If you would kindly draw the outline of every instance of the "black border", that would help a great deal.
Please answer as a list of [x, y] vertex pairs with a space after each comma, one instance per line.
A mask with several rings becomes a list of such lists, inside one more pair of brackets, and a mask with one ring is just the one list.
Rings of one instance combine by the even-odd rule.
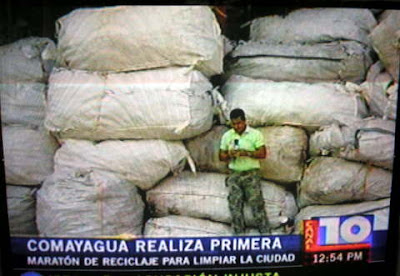
[[[9, 39], [8, 43], [12, 43], [12, 29], [10, 25], [21, 10], [32, 9], [42, 9], [44, 18], [37, 18], [44, 22], [51, 21], [79, 7], [95, 7], [138, 4], [143, 5], [166, 5], [170, 4], [189, 5], [196, 4], [241, 7], [246, 7], [250, 5], [254, 7], [285, 7], [289, 9], [304, 7], [346, 7], [380, 9], [400, 9], [400, 0], [383, 0], [379, 1], [357, 0], [340, 1], [328, 0], [307, 0], [303, 1], [279, 0], [270, 1], [254, 0], [247, 1], [237, 0], [182, 0], [178, 1], [154, 0], [139, 1], [101, 0], [7, 0], [2, 3], [0, 25], [5, 25]], [[390, 276], [400, 275], [400, 245], [399, 236], [400, 222], [399, 218], [400, 214], [400, 137], [400, 113], [398, 108], [397, 112], [396, 129], [395, 152], [389, 221], [388, 240], [386, 251], [387, 258], [385, 262], [381, 262], [365, 264], [346, 264], [309, 267], [270, 269], [271, 272], [276, 271], [282, 276], [316, 275], [321, 276], [333, 275], [337, 276], [356, 275], [386, 275]], [[9, 235], [4, 164], [0, 170], [2, 184], [0, 190], [0, 220], [3, 230], [0, 238], [1, 276], [20, 275], [11, 268], [12, 260]], [[119, 272], [101, 273], [97, 272], [79, 273], [74, 270], [70, 271], [52, 273], [44, 272], [44, 275], [58, 275], [62, 276], [73, 275], [159, 275], [155, 273]], [[204, 270], [205, 276], [212, 275], [218, 275], [247, 276], [255, 276], [261, 270], [240, 270], [229, 269], [225, 270], [211, 271]], [[169, 271], [164, 274], [173, 275], [177, 274], [182, 275], [199, 275], [198, 270], [192, 273], [179, 271]], [[0, 156], [3, 160], [3, 152], [0, 150]], [[0, 139], [0, 147], [2, 150], [2, 139]], [[399, 108], [400, 99], [398, 99]]]

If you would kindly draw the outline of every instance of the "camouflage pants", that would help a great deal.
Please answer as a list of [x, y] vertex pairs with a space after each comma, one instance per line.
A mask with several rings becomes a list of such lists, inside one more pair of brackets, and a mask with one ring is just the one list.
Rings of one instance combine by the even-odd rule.
[[255, 220], [261, 234], [269, 233], [268, 221], [264, 205], [264, 201], [261, 192], [260, 177], [257, 170], [242, 172], [231, 172], [230, 176], [226, 178], [226, 186], [228, 187], [229, 191], [228, 199], [230, 212], [232, 217], [232, 226], [236, 234], [240, 234], [245, 232], [245, 222], [243, 212], [243, 207], [246, 201], [251, 208]]

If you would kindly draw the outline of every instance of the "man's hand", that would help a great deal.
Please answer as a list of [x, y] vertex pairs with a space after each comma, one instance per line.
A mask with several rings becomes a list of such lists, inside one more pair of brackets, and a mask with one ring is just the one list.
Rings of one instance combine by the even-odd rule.
[[249, 152], [242, 150], [231, 150], [227, 151], [220, 151], [219, 156], [220, 161], [228, 161], [235, 158], [242, 156], [250, 156], [251, 154], [251, 152]]
[[239, 156], [246, 157], [251, 157], [253, 156], [253, 152], [251, 151], [240, 150], [239, 152]]
[[242, 151], [238, 150], [230, 150], [229, 149], [228, 154], [230, 158], [235, 158], [243, 155], [241, 155], [242, 153]]
[[219, 152], [219, 157], [220, 161], [227, 162], [229, 162], [230, 158], [229, 153], [230, 152], [221, 150]]

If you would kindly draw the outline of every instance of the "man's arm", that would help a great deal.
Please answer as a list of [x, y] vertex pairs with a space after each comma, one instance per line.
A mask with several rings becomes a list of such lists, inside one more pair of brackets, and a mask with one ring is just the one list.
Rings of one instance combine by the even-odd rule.
[[231, 161], [229, 160], [233, 158], [239, 156], [240, 151], [235, 151], [221, 150], [220, 148], [219, 155], [219, 160], [225, 162]]
[[243, 150], [235, 151], [228, 151], [220, 150], [219, 153], [219, 160], [222, 161], [226, 162], [235, 157], [241, 156], [252, 157], [250, 158], [261, 159], [265, 159], [267, 156], [266, 146], [261, 146], [261, 147], [254, 151], [247, 151]]
[[219, 154], [219, 160], [224, 162], [229, 161], [230, 158], [229, 157], [228, 151], [225, 151], [220, 149]]

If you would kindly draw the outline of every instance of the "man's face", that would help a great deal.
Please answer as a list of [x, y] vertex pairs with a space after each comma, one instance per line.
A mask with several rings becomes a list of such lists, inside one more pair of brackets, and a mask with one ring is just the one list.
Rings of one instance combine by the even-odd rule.
[[237, 119], [232, 119], [231, 122], [232, 126], [234, 129], [238, 134], [242, 134], [246, 128], [246, 121], [241, 119], [242, 118], [235, 118]]

